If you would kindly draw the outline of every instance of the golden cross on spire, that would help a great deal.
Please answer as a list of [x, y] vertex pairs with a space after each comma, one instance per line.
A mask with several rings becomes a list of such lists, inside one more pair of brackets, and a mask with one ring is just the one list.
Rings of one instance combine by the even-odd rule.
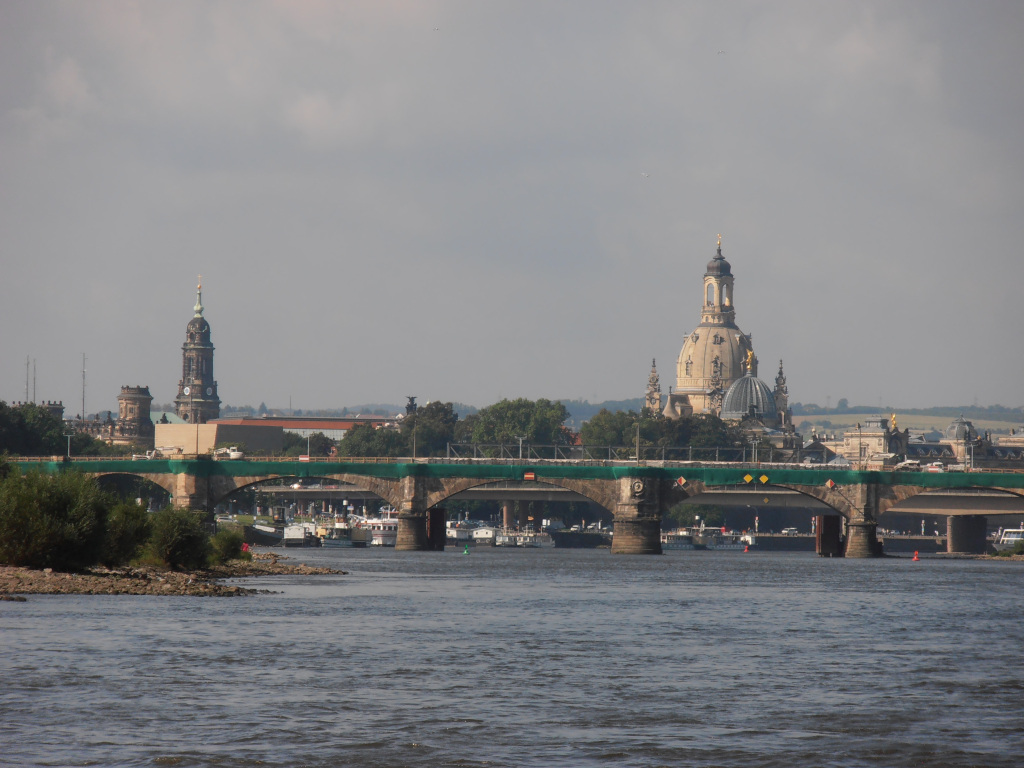
[[198, 277], [198, 279], [197, 290], [201, 290], [201, 273]]
[[721, 234], [719, 233], [717, 237], [718, 237], [717, 245], [720, 249], [721, 243]]

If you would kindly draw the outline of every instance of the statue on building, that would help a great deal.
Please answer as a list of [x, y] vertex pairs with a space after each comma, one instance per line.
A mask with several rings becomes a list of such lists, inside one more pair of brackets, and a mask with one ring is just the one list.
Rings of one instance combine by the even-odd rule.
[[661, 393], [660, 378], [657, 372], [656, 365], [656, 360], [652, 358], [652, 368], [649, 375], [645, 398], [645, 407], [655, 414], [661, 413], [662, 408], [661, 401], [662, 400]]

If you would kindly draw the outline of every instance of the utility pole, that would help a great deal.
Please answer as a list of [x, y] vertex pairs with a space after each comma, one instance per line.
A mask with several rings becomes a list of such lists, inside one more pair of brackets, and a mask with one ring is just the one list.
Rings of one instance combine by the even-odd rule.
[[82, 362], [82, 409], [81, 418], [84, 424], [86, 417], [85, 399], [86, 387], [86, 356], [84, 352], [82, 355], [83, 364]]

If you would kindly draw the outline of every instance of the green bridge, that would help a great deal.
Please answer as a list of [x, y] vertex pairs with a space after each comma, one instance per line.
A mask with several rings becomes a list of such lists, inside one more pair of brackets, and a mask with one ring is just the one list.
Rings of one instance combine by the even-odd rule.
[[[954, 472], [934, 473], [837, 470], [776, 465], [702, 464], [662, 462], [641, 463], [585, 461], [497, 461], [473, 459], [364, 460], [258, 460], [216, 461], [202, 456], [176, 459], [134, 460], [122, 459], [75, 460], [25, 459], [10, 462], [22, 469], [54, 473], [73, 470], [97, 477], [130, 476], [148, 480], [169, 493], [175, 506], [207, 510], [239, 489], [271, 480], [285, 478], [321, 478], [366, 488], [399, 510], [398, 550], [427, 550], [426, 513], [460, 492], [499, 481], [524, 481], [552, 485], [574, 492], [611, 511], [614, 523], [613, 552], [627, 554], [661, 553], [660, 536], [662, 513], [679, 502], [712, 489], [751, 488], [797, 492], [820, 501], [845, 518], [847, 527], [846, 557], [870, 557], [882, 554], [875, 533], [879, 517], [895, 504], [927, 491], [981, 489], [1024, 497], [1024, 473]], [[949, 516], [948, 545], [950, 551], [975, 552], [984, 550], [986, 521], [982, 515], [964, 513]]]

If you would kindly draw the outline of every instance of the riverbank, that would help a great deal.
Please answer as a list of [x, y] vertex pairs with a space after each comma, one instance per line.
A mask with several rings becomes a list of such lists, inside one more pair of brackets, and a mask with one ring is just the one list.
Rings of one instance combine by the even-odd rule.
[[16, 600], [22, 595], [45, 594], [166, 595], [209, 596], [240, 596], [254, 594], [261, 591], [233, 585], [222, 584], [221, 580], [270, 575], [328, 575], [346, 573], [335, 569], [282, 562], [289, 558], [273, 553], [256, 553], [251, 560], [232, 560], [226, 564], [199, 571], [173, 571], [149, 567], [132, 567], [109, 569], [98, 567], [77, 573], [69, 573], [10, 566], [0, 566], [0, 600]]

